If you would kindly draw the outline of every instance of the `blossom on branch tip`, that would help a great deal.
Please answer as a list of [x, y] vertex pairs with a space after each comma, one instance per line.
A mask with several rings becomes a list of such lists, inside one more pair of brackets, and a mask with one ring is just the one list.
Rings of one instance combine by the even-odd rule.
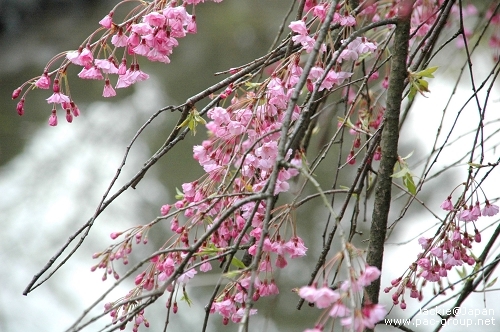
[[57, 126], [58, 122], [57, 115], [57, 113], [55, 109], [53, 109], [49, 118], [48, 123], [51, 126]]
[[108, 98], [108, 97], [112, 97], [116, 96], [116, 92], [112, 86], [111, 85], [109, 79], [106, 79], [103, 91], [103, 97]]
[[87, 47], [85, 48], [81, 48], [78, 50], [74, 51], [70, 51], [66, 53], [66, 58], [72, 62], [74, 64], [86, 67], [91, 65], [93, 61], [93, 55], [89, 48]]
[[58, 92], [54, 92], [51, 97], [47, 98], [47, 103], [51, 104], [52, 103], [61, 104], [67, 102], [69, 103], [70, 102], [70, 98], [62, 93]]
[[294, 32], [295, 32], [300, 35], [304, 36], [309, 34], [309, 32], [306, 26], [304, 21], [300, 20], [296, 21], [294, 21], [289, 24], [289, 28]]
[[300, 297], [311, 303], [313, 303], [320, 309], [327, 308], [333, 303], [340, 299], [340, 294], [336, 291], [335, 291], [328, 287], [324, 286], [320, 288], [317, 288], [313, 286], [304, 286], [299, 289], [298, 293]]
[[454, 208], [453, 203], [451, 201], [451, 196], [448, 196], [447, 198], [440, 206], [443, 210], [448, 211], [452, 211]]
[[50, 77], [49, 77], [47, 72], [45, 71], [41, 77], [35, 82], [35, 86], [41, 89], [49, 89], [50, 85]]
[[492, 216], [496, 215], [499, 211], [499, 207], [497, 205], [491, 204], [490, 203], [487, 199], [486, 201], [485, 206], [481, 211], [483, 216]]
[[25, 99], [23, 98], [22, 97], [18, 103], [17, 102], [16, 108], [18, 115], [22, 116], [24, 113], [24, 107]]
[[107, 29], [110, 29], [112, 25], [112, 19], [114, 12], [112, 11], [102, 19], [99, 22], [99, 24], [103, 27]]

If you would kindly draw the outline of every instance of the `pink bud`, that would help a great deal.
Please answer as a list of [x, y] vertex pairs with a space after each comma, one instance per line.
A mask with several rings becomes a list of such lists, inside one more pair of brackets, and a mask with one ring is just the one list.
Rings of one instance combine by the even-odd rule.
[[68, 123], [72, 123], [73, 119], [73, 114], [72, 116], [71, 111], [70, 109], [66, 109], [66, 119]]
[[171, 208], [171, 205], [167, 204], [166, 204], [161, 207], [161, 215], [164, 216], [168, 214]]
[[113, 239], [113, 240], [120, 236], [122, 233], [123, 232], [112, 232], [110, 235], [111, 239]]
[[53, 109], [52, 112], [51, 116], [49, 117], [48, 124], [51, 126], [57, 126], [58, 123], [56, 109]]
[[350, 151], [350, 152], [347, 158], [347, 163], [351, 165], [354, 165], [356, 161], [356, 160], [354, 156], [354, 151]]
[[475, 228], [475, 233], [474, 240], [475, 242], [480, 243], [481, 241], [481, 236], [478, 230], [476, 229]]
[[22, 91], [21, 87], [20, 87], [16, 89], [15, 89], [12, 94], [12, 98], [13, 100], [18, 98], [20, 94]]
[[21, 117], [24, 113], [24, 106], [25, 100], [23, 97], [18, 103], [16, 107], [17, 112]]
[[53, 88], [53, 92], [55, 93], [59, 93], [60, 91], [59, 80], [57, 79], [54, 80]]

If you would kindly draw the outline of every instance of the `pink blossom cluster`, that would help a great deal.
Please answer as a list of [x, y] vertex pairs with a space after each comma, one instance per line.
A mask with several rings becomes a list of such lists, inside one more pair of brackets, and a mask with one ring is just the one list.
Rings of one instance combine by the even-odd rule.
[[[261, 199], [247, 202], [245, 198], [266, 192], [275, 170], [278, 174], [272, 195], [290, 192], [290, 181], [300, 173], [305, 155], [300, 149], [284, 151], [287, 168], [279, 159], [280, 134], [290, 102], [304, 71], [303, 54], [313, 52], [319, 29], [331, 6], [331, 1], [305, 0], [304, 18], [289, 23], [291, 39], [297, 50], [281, 61], [270, 75], [257, 82], [231, 82], [222, 88], [217, 105], [206, 111], [208, 138], [193, 147], [193, 157], [203, 169], [204, 175], [196, 180], [183, 184], [176, 201], [161, 207], [161, 217], [150, 224], [111, 234], [111, 239], [120, 241], [94, 256], [99, 262], [90, 269], [104, 270], [103, 281], [110, 275], [119, 280], [114, 264], [118, 259], [127, 264], [134, 244], [147, 243], [149, 230], [158, 222], [170, 220], [170, 231], [160, 253], [149, 259], [149, 265], [135, 276], [135, 286], [125, 297], [104, 306], [115, 324], [128, 324], [135, 297], [164, 288], [171, 295], [166, 304], [175, 314], [178, 310], [176, 294], [182, 293], [187, 297], [185, 285], [198, 275], [214, 269], [213, 262], [237, 266], [234, 276], [210, 304], [210, 313], [220, 315], [224, 324], [240, 322], [246, 313], [255, 314], [257, 309], [246, 310], [248, 301], [279, 294], [275, 271], [287, 267], [291, 259], [304, 257], [308, 249], [296, 230], [295, 222], [287, 211], [266, 220], [267, 202]], [[53, 106], [48, 125], [57, 126], [57, 104], [65, 110], [67, 122], [81, 114], [71, 96], [66, 71], [69, 65], [81, 66], [78, 78], [104, 81], [103, 97], [116, 96], [115, 89], [128, 87], [150, 77], [139, 68], [140, 59], [168, 63], [179, 38], [198, 32], [193, 8], [205, 0], [143, 2], [123, 23], [116, 24], [113, 10], [100, 21], [101, 28], [89, 37], [77, 50], [63, 53], [50, 61], [41, 75], [27, 82], [13, 92], [13, 99], [21, 97], [16, 109], [21, 116], [24, 112], [25, 97], [30, 88], [52, 89], [52, 94], [46, 101]], [[379, 60], [383, 53], [379, 48], [386, 36], [376, 31], [372, 40], [365, 36], [346, 38], [360, 21], [374, 22], [397, 15], [397, 5], [388, 6], [382, 2], [367, 1], [356, 18], [346, 2], [338, 2], [331, 24], [342, 29], [337, 40], [331, 36], [322, 45], [306, 78], [306, 88], [300, 96], [304, 100], [307, 93], [320, 92], [327, 96], [339, 89], [349, 111], [338, 125], [347, 127], [354, 140], [346, 162], [354, 165], [357, 152], [362, 148], [362, 137], [367, 137], [381, 125], [385, 106], [370, 97], [388, 88], [388, 75], [381, 73], [370, 60], [372, 55]], [[441, 207], [451, 215], [439, 235], [432, 239], [420, 239], [423, 250], [406, 275], [393, 281], [386, 293], [395, 289], [393, 301], [404, 309], [406, 305], [404, 299], [406, 289], [410, 289], [410, 297], [422, 299], [421, 287], [427, 281], [440, 283], [452, 267], [475, 263], [471, 250], [473, 242], [481, 242], [481, 235], [474, 225], [474, 235], [467, 233], [467, 227], [481, 216], [491, 216], [498, 213], [498, 207], [487, 202], [481, 210], [479, 202], [455, 208], [449, 197]], [[322, 331], [327, 320], [339, 320], [341, 325], [357, 331], [371, 328], [387, 314], [382, 305], [362, 301], [364, 288], [380, 277], [380, 270], [367, 265], [359, 273], [350, 270], [350, 278], [334, 291], [325, 283], [320, 287], [316, 284], [299, 288], [299, 296], [327, 312], [312, 331]], [[441, 1], [415, 1], [411, 23], [415, 39], [427, 34], [434, 23]], [[341, 86], [360, 76], [368, 82], [378, 81], [380, 77], [379, 91], [371, 87], [358, 91], [355, 85]], [[252, 269], [235, 257], [233, 245], [245, 250], [253, 260]], [[149, 325], [142, 309], [133, 316], [133, 330]], [[301, 116], [303, 109], [294, 103], [290, 121], [297, 121]], [[199, 247], [193, 248], [201, 234], [206, 235]], [[381, 151], [377, 147], [372, 159], [379, 160]], [[55, 60], [61, 60], [62, 64], [53, 71]], [[244, 83], [250, 83], [250, 88], [242, 93]], [[187, 12], [191, 5], [193, 16]]]
[[[341, 283], [339, 289], [332, 289], [324, 282], [321, 288], [316, 284], [301, 287], [298, 291], [298, 295], [310, 303], [315, 305], [319, 309], [325, 309], [328, 314], [322, 315], [322, 319], [317, 323], [314, 329], [306, 329], [305, 332], [312, 331], [323, 331], [323, 329], [330, 319], [334, 320], [339, 319], [341, 325], [348, 329], [358, 332], [364, 331], [367, 328], [373, 329], [376, 323], [383, 319], [386, 316], [387, 312], [384, 306], [379, 304], [374, 304], [368, 301], [361, 305], [361, 300], [364, 288], [380, 277], [380, 271], [375, 267], [367, 265], [358, 275], [351, 275], [350, 279]], [[352, 302], [350, 298], [355, 298], [356, 307], [351, 307]]]
[[[58, 122], [56, 105], [60, 105], [66, 112], [66, 120], [71, 123], [80, 113], [71, 96], [66, 71], [70, 64], [83, 67], [77, 76], [82, 79], [99, 80], [104, 80], [103, 97], [112, 97], [117, 95], [115, 89], [128, 87], [136, 83], [148, 79], [149, 75], [139, 69], [139, 57], [144, 57], [148, 60], [166, 63], [170, 62], [169, 56], [178, 44], [178, 39], [197, 32], [196, 17], [187, 12], [186, 5], [194, 5], [205, 1], [195, 0], [185, 0], [183, 5], [177, 5], [177, 1], [166, 1], [150, 3], [143, 2], [139, 16], [134, 16], [119, 24], [113, 22], [114, 9], [99, 22], [102, 27], [91, 36], [102, 30], [106, 31], [93, 44], [90, 39], [76, 50], [63, 53], [65, 58], [56, 70], [49, 70], [62, 55], [55, 56], [47, 65], [42, 75], [27, 82], [13, 92], [12, 98], [16, 99], [25, 90], [16, 108], [19, 115], [23, 115], [26, 94], [30, 91], [30, 87], [35, 87], [41, 89], [51, 89], [51, 77], [55, 78], [52, 88], [53, 94], [45, 100], [52, 105], [52, 111], [48, 123], [52, 126], [56, 126]], [[109, 75], [117, 75], [117, 82], [113, 89]], [[120, 60], [117, 53], [120, 48], [124, 49]], [[212, 0], [217, 3], [223, 0]]]
[[[395, 289], [392, 294], [392, 300], [395, 305], [399, 304], [402, 309], [406, 309], [405, 294], [406, 289], [410, 291], [410, 298], [423, 300], [422, 289], [426, 282], [437, 283], [439, 288], [438, 293], [443, 291], [443, 280], [447, 280], [448, 273], [452, 268], [466, 264], [474, 266], [476, 261], [472, 252], [473, 243], [481, 243], [481, 235], [474, 222], [481, 216], [495, 216], [499, 211], [499, 207], [486, 200], [484, 207], [481, 209], [478, 201], [468, 206], [463, 206], [457, 209], [449, 196], [441, 205], [442, 209], [449, 212], [447, 222], [443, 223], [440, 233], [433, 238], [420, 237], [418, 241], [424, 251], [419, 254], [417, 259], [403, 276], [391, 281], [391, 285], [383, 290], [388, 293]], [[475, 233], [470, 235], [466, 228], [470, 227], [471, 222]]]
[[[288, 266], [288, 260], [305, 256], [307, 249], [303, 241], [295, 231], [285, 232], [280, 229], [282, 225], [292, 221], [288, 218], [271, 220], [270, 228], [276, 231], [264, 234], [266, 203], [262, 200], [244, 204], [225, 220], [218, 219], [229, 207], [238, 205], [249, 194], [263, 192], [269, 183], [270, 177], [277, 164], [280, 131], [290, 99], [303, 71], [300, 54], [310, 52], [315, 41], [303, 19], [290, 23], [290, 29], [297, 34], [291, 38], [304, 48], [283, 61], [274, 72], [254, 89], [239, 97], [239, 86], [231, 84], [219, 96], [223, 103], [210, 109], [206, 114], [209, 120], [205, 125], [210, 136], [200, 144], [193, 147], [193, 158], [198, 161], [206, 174], [199, 179], [182, 185], [182, 191], [174, 204], [165, 204], [161, 209], [162, 219], [169, 219], [172, 234], [162, 248], [171, 252], [152, 257], [148, 267], [136, 276], [135, 287], [129, 294], [128, 298], [166, 286], [166, 291], [173, 295], [199, 273], [211, 271], [213, 261], [224, 262], [226, 253], [234, 242], [239, 241], [239, 245], [248, 247], [248, 254], [256, 260], [257, 274], [251, 287], [250, 273], [242, 270], [236, 280], [227, 284], [211, 305], [210, 313], [220, 313], [224, 324], [241, 321], [249, 296], [254, 302], [261, 297], [279, 294], [279, 290], [274, 277], [275, 271]], [[153, 61], [168, 62], [168, 56], [176, 45], [176, 39], [193, 31], [194, 18], [186, 13], [185, 8], [170, 7], [159, 11], [151, 11], [143, 17], [140, 23], [135, 22], [123, 27], [116, 27], [112, 22], [112, 12], [101, 21], [102, 27], [115, 31], [110, 41], [115, 48], [124, 47], [134, 60], [127, 71], [125, 57], [118, 66], [114, 59], [92, 59], [93, 49], [86, 47], [67, 55], [71, 62], [83, 67], [80, 77], [102, 79], [95, 70], [102, 72], [106, 89], [111, 90], [108, 74], [120, 74], [116, 88], [127, 86], [144, 76], [138, 67], [137, 56], [143, 56]], [[375, 52], [378, 46], [364, 37], [352, 39], [338, 54], [324, 46], [321, 54], [338, 57], [335, 69], [326, 69], [328, 63], [318, 60], [308, 75], [307, 80], [308, 91], [331, 91], [351, 78], [353, 72], [343, 71], [341, 67]], [[372, 267], [367, 267], [364, 271], [344, 284], [335, 303], [330, 303], [330, 317], [342, 319], [342, 325], [360, 328], [371, 327], [385, 315], [385, 308], [376, 304], [366, 303], [358, 308], [348, 308], [342, 303], [353, 289], [360, 296], [364, 287], [379, 277], [380, 272]], [[126, 264], [134, 243], [147, 242], [147, 233], [153, 224], [123, 232], [111, 233], [112, 240], [124, 236], [123, 241], [94, 256], [102, 260], [93, 269], [105, 269], [105, 276], [112, 273], [117, 279], [118, 275], [114, 270], [113, 262], [120, 258]], [[289, 150], [285, 157], [292, 167], [280, 167], [273, 195], [290, 191], [290, 179], [297, 176], [302, 165], [301, 152]], [[357, 133], [368, 128], [378, 128], [383, 112], [373, 113], [365, 110], [359, 114]], [[197, 235], [210, 231], [210, 236], [180, 270], [191, 245], [197, 241]], [[334, 17], [334, 22], [346, 27], [353, 27], [355, 19], [345, 12]], [[312, 7], [310, 13], [320, 21], [324, 19], [326, 1]], [[112, 307], [115, 316], [126, 317], [129, 310], [117, 301]], [[295, 121], [300, 117], [301, 109], [295, 105], [291, 119]], [[175, 299], [172, 306], [169, 299], [166, 306], [175, 312], [179, 309]], [[349, 101], [354, 104], [354, 96], [349, 94]], [[257, 310], [252, 308], [249, 314], [255, 314]], [[174, 26], [163, 29], [167, 23]], [[319, 301], [318, 306], [326, 305]]]

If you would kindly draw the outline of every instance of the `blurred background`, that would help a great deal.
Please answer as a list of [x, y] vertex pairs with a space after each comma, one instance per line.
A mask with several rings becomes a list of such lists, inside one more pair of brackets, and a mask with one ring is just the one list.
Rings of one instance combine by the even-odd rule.
[[[64, 331], [112, 282], [102, 282], [100, 272], [91, 273], [92, 253], [105, 249], [111, 242], [108, 233], [148, 222], [157, 216], [161, 205], [174, 201], [175, 188], [200, 176], [203, 170], [192, 159], [192, 146], [205, 138], [203, 129], [194, 137], [190, 136], [174, 149], [175, 160], [168, 156], [151, 169], [135, 190], [127, 191], [102, 213], [83, 245], [73, 258], [46, 283], [25, 297], [21, 294], [34, 274], [38, 272], [74, 231], [91, 217], [122, 159], [126, 147], [140, 126], [160, 107], [184, 102], [187, 98], [219, 80], [213, 73], [246, 63], [265, 53], [270, 46], [290, 4], [289, 0], [230, 0], [217, 4], [208, 2], [196, 8], [198, 34], [180, 40], [169, 65], [142, 62], [140, 67], [152, 77], [130, 88], [117, 90], [118, 96], [111, 99], [102, 98], [102, 82], [82, 81], [70, 72], [72, 95], [83, 114], [69, 125], [59, 113], [59, 125], [53, 128], [46, 124], [52, 108], [46, 103], [47, 91], [31, 91], [26, 101], [26, 114], [21, 118], [16, 113], [16, 101], [10, 99], [12, 91], [28, 79], [41, 74], [46, 63], [57, 53], [78, 48], [82, 40], [98, 27], [98, 22], [119, 1], [111, 0], [0, 0], [0, 226], [0, 332]], [[294, 261], [281, 276], [282, 284], [280, 297], [259, 299], [255, 331], [301, 331], [313, 325], [320, 312], [305, 305], [300, 312], [294, 309], [298, 299], [291, 289], [306, 284], [320, 249], [319, 240], [311, 236], [323, 228], [324, 212], [313, 205], [297, 216], [299, 231], [309, 231], [304, 237], [310, 250], [306, 259]], [[433, 137], [425, 137], [422, 130], [436, 124], [446, 100], [441, 98], [452, 90], [452, 76], [463, 62], [452, 63], [443, 61], [444, 79], [431, 81], [431, 90], [440, 92], [418, 102], [420, 114], [411, 114], [401, 140], [401, 156], [414, 151], [415, 160], [426, 154]], [[388, 271], [382, 283], [386, 285], [398, 276], [420, 249], [416, 242], [401, 245], [437, 222], [420, 207], [412, 206], [403, 226], [394, 232], [385, 262]], [[177, 114], [163, 113], [146, 131], [134, 146], [116, 188], [129, 180], [149, 157], [164, 141], [177, 120]], [[180, 301], [177, 317], [171, 317], [169, 330], [180, 331], [200, 330], [204, 307], [216, 279], [212, 274], [197, 278], [188, 290], [193, 303], [191, 307]], [[466, 164], [462, 163], [439, 178], [449, 185], [431, 182], [422, 194], [432, 208], [437, 208], [453, 187], [461, 181]], [[162, 330], [166, 303], [160, 299], [147, 313], [153, 331]], [[212, 317], [209, 331], [234, 331], [234, 326], [221, 327], [219, 317]], [[137, 255], [153, 251], [155, 241], [162, 241], [160, 233], [149, 245], [135, 249]], [[114, 299], [127, 293], [130, 284], [125, 283], [107, 298]], [[318, 177], [327, 176], [330, 168], [318, 169]], [[395, 202], [396, 210], [407, 201], [400, 199]], [[484, 52], [477, 61], [491, 61]], [[497, 188], [492, 186], [490, 196], [499, 196]], [[498, 107], [499, 94], [497, 90], [492, 99]], [[480, 294], [475, 306], [490, 294]], [[443, 331], [466, 331], [456, 326]], [[463, 132], [469, 129], [466, 121], [461, 123]], [[117, 270], [123, 274], [127, 269], [118, 265]], [[403, 318], [403, 314], [396, 312], [392, 317]], [[104, 309], [101, 305], [94, 313], [99, 314]], [[464, 99], [455, 101], [458, 108]], [[445, 161], [436, 168], [449, 165]], [[359, 240], [366, 240], [366, 231]], [[450, 151], [450, 160], [455, 157]]]

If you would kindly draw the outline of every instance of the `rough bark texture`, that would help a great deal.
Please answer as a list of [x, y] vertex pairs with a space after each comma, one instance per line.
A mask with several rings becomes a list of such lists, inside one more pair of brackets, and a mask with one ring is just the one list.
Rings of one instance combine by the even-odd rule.
[[[409, 15], [404, 16], [399, 19], [396, 27], [393, 54], [387, 99], [387, 107], [385, 112], [384, 125], [382, 134], [381, 147], [382, 155], [378, 175], [378, 181], [375, 190], [375, 198], [367, 257], [367, 263], [382, 270], [384, 247], [387, 227], [387, 223], [391, 200], [392, 175], [394, 171], [394, 166], [397, 160], [398, 155], [399, 125], [399, 120], [402, 97], [405, 85], [404, 82], [407, 77], [407, 66], [406, 62], [408, 53], [409, 32], [410, 28]], [[368, 297], [373, 303], [377, 303], [380, 289], [380, 278], [374, 282], [366, 289]]]

